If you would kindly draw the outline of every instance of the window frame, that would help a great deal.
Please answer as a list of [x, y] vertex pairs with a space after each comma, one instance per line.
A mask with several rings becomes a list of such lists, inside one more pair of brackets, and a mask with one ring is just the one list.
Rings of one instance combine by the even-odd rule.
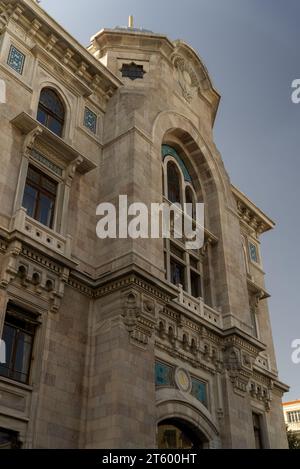
[[[27, 213], [28, 216], [47, 228], [52, 230], [54, 229], [57, 207], [59, 192], [59, 183], [55, 177], [49, 176], [47, 172], [42, 170], [36, 165], [30, 161], [28, 165], [25, 181], [22, 202], [22, 207], [27, 208], [23, 206], [24, 202], [27, 185], [37, 191], [34, 210], [34, 215], [32, 216]], [[40, 212], [40, 195], [44, 195], [54, 202], [49, 225], [42, 223], [37, 216]], [[55, 196], [45, 189], [40, 185], [34, 182], [29, 180], [29, 171], [31, 170], [35, 171], [39, 175], [40, 179], [44, 178], [49, 181], [56, 185], [56, 191]]]
[[[255, 445], [255, 449], [264, 449], [266, 448], [265, 441], [265, 432], [264, 427], [263, 414], [262, 414], [255, 410], [253, 410], [252, 413], [253, 430]], [[259, 448], [257, 445], [257, 437], [258, 435], [259, 443]], [[256, 420], [257, 418], [258, 426], [256, 426], [255, 418]]]
[[[192, 287], [192, 275], [199, 275], [199, 290], [202, 299], [204, 297], [203, 268], [200, 251], [196, 253], [185, 249], [183, 240], [174, 238], [172, 235], [170, 239], [166, 239], [164, 245], [165, 270], [167, 281], [174, 285], [172, 281], [172, 270], [171, 266], [172, 260], [184, 267], [184, 279], [183, 290], [197, 300], [199, 297], [193, 296]], [[169, 187], [168, 174], [169, 165], [174, 165], [178, 174], [179, 182], [180, 200], [181, 210], [183, 211], [185, 202], [186, 204], [187, 202], [186, 198], [188, 191], [193, 204], [193, 226], [195, 222], [195, 205], [197, 202], [197, 196], [191, 180], [185, 180], [183, 172], [177, 160], [172, 154], [165, 155], [165, 157], [162, 165], [163, 177], [162, 179], [163, 183], [163, 199], [170, 205], [177, 203], [171, 201], [169, 195]], [[172, 246], [182, 251], [183, 255], [182, 257], [178, 257], [172, 250]], [[198, 263], [197, 269], [192, 265], [191, 260]], [[189, 216], [187, 213], [185, 216]]]
[[[33, 356], [35, 344], [37, 329], [39, 323], [36, 316], [23, 309], [13, 305], [8, 305], [5, 316], [1, 338], [3, 339], [5, 325], [15, 330], [15, 333], [12, 342], [12, 350], [9, 363], [6, 366], [1, 363], [0, 370], [0, 378], [4, 378], [25, 385], [29, 385], [31, 376]], [[25, 373], [19, 371], [15, 368], [16, 364], [16, 357], [20, 333], [23, 333], [31, 338], [30, 347], [30, 355], [28, 356], [27, 367], [27, 372]], [[7, 368], [8, 372], [7, 375], [1, 373], [1, 367]], [[25, 375], [25, 380], [18, 379], [16, 375]], [[19, 326], [13, 321], [23, 323], [25, 327]], [[31, 330], [27, 330], [26, 325], [30, 326]]]
[[[64, 134], [66, 119], [66, 107], [64, 102], [60, 94], [55, 88], [47, 87], [42, 88], [40, 92], [37, 109], [37, 121], [60, 138], [63, 138]], [[42, 96], [46, 92], [51, 92], [56, 97], [57, 101], [61, 106], [63, 110], [63, 116], [61, 117], [51, 109], [41, 102]], [[61, 126], [61, 130], [59, 133], [54, 131], [49, 125], [49, 120], [51, 123], [51, 119], [53, 120]], [[40, 111], [44, 113], [46, 117], [46, 123], [42, 122], [39, 118]]]

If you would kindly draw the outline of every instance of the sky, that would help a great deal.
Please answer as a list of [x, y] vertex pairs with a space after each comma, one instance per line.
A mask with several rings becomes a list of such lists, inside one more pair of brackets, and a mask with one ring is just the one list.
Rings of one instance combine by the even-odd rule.
[[300, 260], [299, 236], [300, 232], [299, 210], [300, 200], [300, 104], [293, 104], [291, 98], [291, 82], [300, 77], [300, 30], [299, 26], [300, 0], [109, 0], [42, 0], [41, 6], [83, 45], [88, 45], [90, 37], [104, 27], [127, 26], [128, 16], [134, 14], [135, 26], [166, 34], [171, 40], [182, 39], [197, 51], [207, 67], [214, 84], [222, 97], [214, 132], [215, 142], [222, 155], [233, 184], [238, 187], [276, 222], [276, 229], [262, 236], [262, 251], [267, 289], [272, 296], [269, 302], [280, 379], [291, 386], [290, 393], [285, 396], [285, 400], [300, 399], [300, 365], [292, 362], [292, 342], [300, 337], [300, 284], [299, 280]]

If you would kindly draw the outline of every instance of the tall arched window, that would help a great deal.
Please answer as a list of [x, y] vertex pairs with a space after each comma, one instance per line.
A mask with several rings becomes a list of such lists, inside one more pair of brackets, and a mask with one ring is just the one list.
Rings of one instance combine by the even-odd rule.
[[65, 108], [62, 101], [57, 93], [53, 89], [49, 88], [44, 88], [41, 92], [40, 97], [37, 116], [37, 120], [57, 135], [61, 137], [63, 132], [63, 128], [65, 119]]
[[[164, 251], [166, 278], [169, 282], [177, 286], [181, 285], [188, 294], [195, 298], [203, 297], [202, 278], [202, 258], [199, 250], [187, 251], [185, 247], [185, 241], [184, 236], [180, 238], [173, 235], [175, 231], [171, 229], [171, 238], [165, 240], [165, 247]], [[168, 145], [162, 145], [163, 172], [163, 180], [166, 182], [163, 185], [165, 199], [167, 203], [175, 204], [176, 203], [181, 205], [183, 211], [185, 210], [184, 203], [193, 204], [193, 211], [192, 215], [189, 210], [185, 213], [195, 218], [197, 195], [190, 174], [182, 158], [175, 148]], [[171, 228], [172, 226], [172, 213], [171, 215]]]
[[173, 203], [176, 203], [181, 204], [182, 200], [181, 199], [181, 191], [180, 176], [176, 166], [174, 163], [170, 162], [171, 163], [168, 163], [167, 171], [168, 191], [168, 200]]

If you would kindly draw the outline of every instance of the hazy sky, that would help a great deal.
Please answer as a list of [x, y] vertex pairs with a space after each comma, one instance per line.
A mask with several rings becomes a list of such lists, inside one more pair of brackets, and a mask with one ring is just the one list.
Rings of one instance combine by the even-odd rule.
[[300, 78], [300, 30], [299, 26], [300, 10], [300, 0], [109, 0], [42, 0], [41, 5], [61, 24], [84, 45], [88, 45], [90, 36], [104, 27], [126, 26], [129, 13], [135, 16], [135, 25], [168, 35], [172, 39], [183, 39], [196, 49], [206, 65], [216, 87], [223, 97], [215, 126], [215, 139], [233, 183], [244, 192], [278, 224], [275, 230], [263, 236], [263, 254], [267, 288], [271, 294], [270, 307], [280, 378], [291, 386], [291, 391], [284, 399], [300, 398], [300, 366], [292, 363], [291, 341], [300, 338], [300, 255], [299, 241], [300, 229], [299, 213], [300, 197], [300, 132], [300, 104], [296, 105], [291, 102], [291, 83], [296, 78]]

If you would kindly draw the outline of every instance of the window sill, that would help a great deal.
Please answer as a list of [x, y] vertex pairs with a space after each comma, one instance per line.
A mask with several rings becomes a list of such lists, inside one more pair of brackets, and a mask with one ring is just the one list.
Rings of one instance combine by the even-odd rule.
[[59, 137], [28, 114], [23, 112], [11, 121], [11, 124], [20, 130], [25, 136], [40, 128], [41, 132], [37, 139], [42, 141], [42, 142], [50, 147], [65, 164], [66, 166], [73, 163], [77, 160], [81, 161], [77, 169], [79, 173], [84, 174], [96, 168], [97, 167], [88, 157], [81, 154], [73, 147], [68, 144], [63, 138]]
[[22, 383], [6, 377], [0, 375], [0, 382], [10, 386], [13, 386], [14, 388], [18, 388], [25, 391], [30, 392], [31, 392], [33, 391], [33, 387], [27, 384]]

